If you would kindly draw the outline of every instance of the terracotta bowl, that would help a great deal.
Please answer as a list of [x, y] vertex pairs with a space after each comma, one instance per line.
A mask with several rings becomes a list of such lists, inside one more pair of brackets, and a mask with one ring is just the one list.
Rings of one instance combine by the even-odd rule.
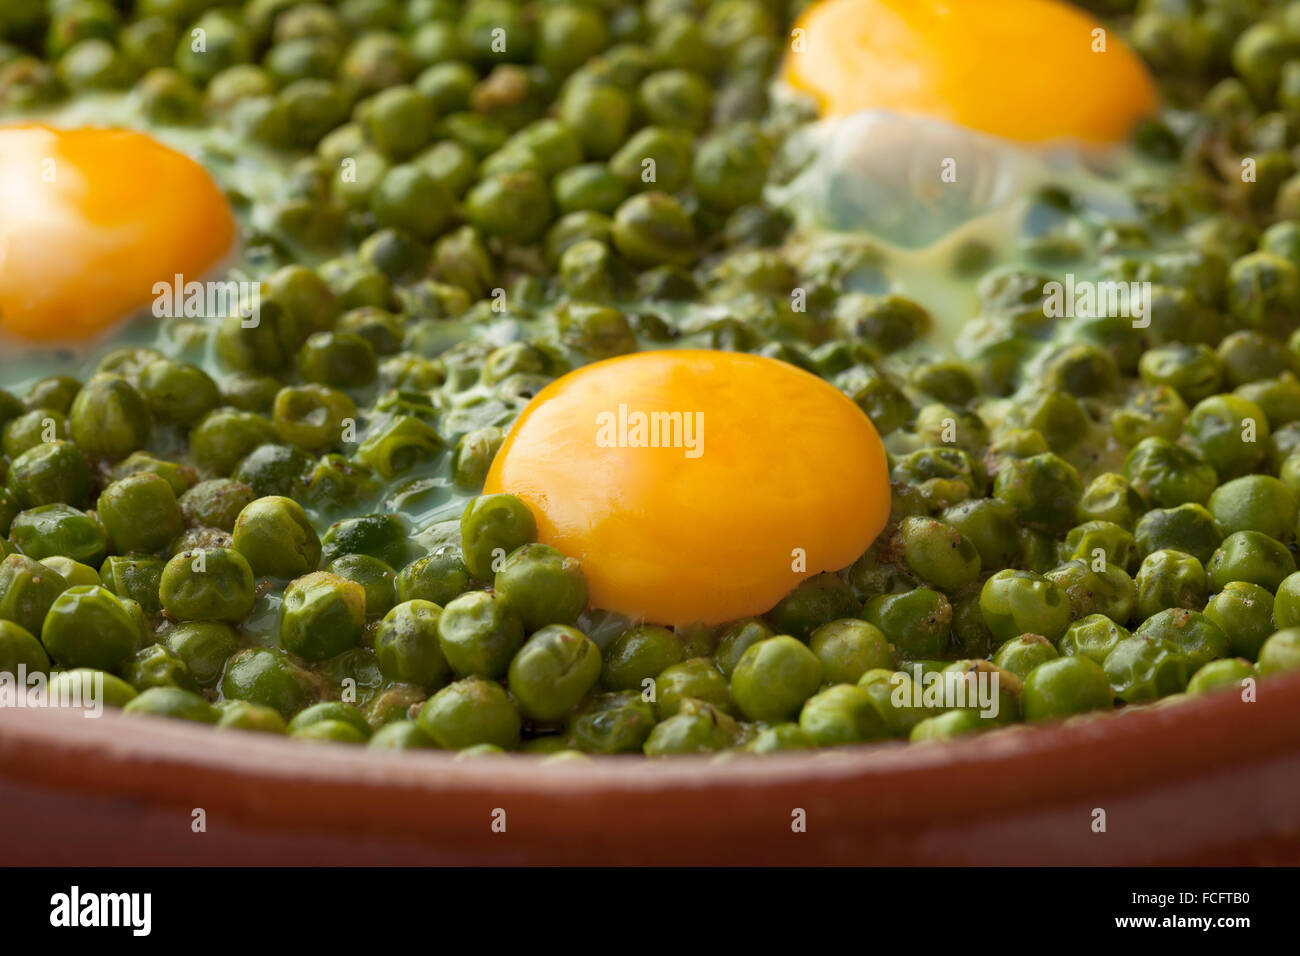
[[382, 753], [335, 745], [320, 745], [111, 713], [92, 721], [74, 711], [0, 710], [0, 837], [8, 863], [57, 864], [777, 864], [1003, 864], [1300, 863], [1300, 678], [1299, 674], [1260, 684], [1258, 702], [1244, 703], [1232, 693], [1046, 727], [1016, 727], [965, 740], [919, 746], [879, 745], [817, 755], [798, 754], [728, 760], [615, 758], [540, 766], [535, 758], [507, 757], [458, 762], [441, 753]]

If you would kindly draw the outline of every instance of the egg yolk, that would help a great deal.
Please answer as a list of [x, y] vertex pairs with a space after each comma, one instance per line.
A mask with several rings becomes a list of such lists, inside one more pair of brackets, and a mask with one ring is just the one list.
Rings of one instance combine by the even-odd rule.
[[70, 341], [91, 338], [154, 300], [154, 283], [201, 279], [229, 250], [235, 237], [235, 221], [220, 190], [205, 170], [189, 158], [138, 132], [115, 129], [58, 129], [35, 124], [0, 127], [0, 332], [31, 341]]
[[797, 21], [782, 72], [786, 83], [815, 97], [826, 117], [876, 109], [932, 118], [1021, 142], [1076, 141], [1095, 144], [1123, 141], [1137, 120], [1155, 110], [1158, 96], [1146, 68], [1120, 38], [1082, 11], [1057, 0], [829, 0], [811, 5]]
[[510, 431], [487, 476], [485, 492], [507, 492], [524, 500], [536, 517], [540, 540], [582, 561], [593, 606], [660, 624], [717, 623], [767, 611], [804, 578], [850, 564], [866, 550], [885, 525], [891, 504], [888, 470], [882, 441], [863, 411], [832, 385], [787, 363], [753, 355], [699, 350], [636, 353], [584, 367], [551, 383], [536, 396]]

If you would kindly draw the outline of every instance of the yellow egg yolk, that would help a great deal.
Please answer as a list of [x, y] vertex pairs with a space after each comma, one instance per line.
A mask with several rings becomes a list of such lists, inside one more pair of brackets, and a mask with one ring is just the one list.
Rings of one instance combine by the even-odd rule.
[[782, 76], [790, 86], [814, 96], [826, 117], [876, 109], [932, 118], [1017, 141], [1036, 143], [1067, 140], [1100, 145], [1124, 140], [1140, 118], [1155, 111], [1158, 96], [1146, 68], [1120, 38], [1082, 11], [1056, 0], [828, 0], [811, 5], [796, 22]]
[[890, 505], [888, 470], [882, 441], [865, 414], [833, 385], [785, 363], [754, 355], [698, 350], [637, 353], [584, 367], [553, 382], [534, 398], [509, 433], [487, 476], [486, 493], [508, 492], [524, 500], [536, 517], [540, 540], [583, 562], [593, 606], [661, 624], [718, 623], [767, 611], [805, 577], [851, 564], [872, 542], [886, 523]]
[[30, 341], [73, 341], [91, 338], [154, 300], [153, 284], [183, 276], [185, 282], [201, 279], [230, 249], [237, 229], [227, 202], [209, 174], [194, 161], [143, 134], [119, 129], [57, 129], [35, 124], [0, 127], [0, 332]]

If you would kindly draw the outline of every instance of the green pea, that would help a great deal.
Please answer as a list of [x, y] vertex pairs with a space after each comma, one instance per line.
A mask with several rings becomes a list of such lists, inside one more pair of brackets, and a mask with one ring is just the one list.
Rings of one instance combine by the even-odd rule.
[[1115, 695], [1128, 704], [1155, 699], [1183, 691], [1191, 674], [1194, 670], [1184, 649], [1173, 641], [1155, 634], [1135, 635], [1121, 640], [1108, 655], [1103, 666]]
[[0, 673], [7, 673], [18, 676], [21, 667], [28, 673], [47, 672], [50, 667], [50, 659], [41, 643], [25, 628], [9, 620], [0, 620]]
[[1109, 708], [1113, 705], [1113, 694], [1105, 671], [1093, 658], [1083, 655], [1074, 655], [1047, 661], [1034, 668], [1025, 678], [1021, 701], [1023, 713], [1027, 721], [1057, 718]]
[[1279, 631], [1269, 637], [1260, 649], [1257, 666], [1259, 674], [1263, 676], [1291, 671], [1300, 670], [1300, 628], [1286, 628]]
[[703, 701], [726, 713], [734, 713], [728, 679], [722, 675], [712, 660], [701, 657], [696, 657], [668, 667], [656, 679], [656, 711], [659, 719], [663, 720], [676, 714], [685, 700], [690, 699]]
[[167, 686], [157, 686], [149, 688], [125, 704], [122, 709], [125, 714], [143, 714], [169, 717], [197, 722], [215, 724], [221, 715], [212, 704], [197, 694], [180, 688]]
[[77, 506], [83, 503], [91, 489], [91, 472], [84, 456], [71, 442], [57, 440], [38, 444], [16, 455], [10, 465], [7, 486], [15, 504], [25, 508], [57, 503], [64, 503]]
[[1123, 475], [1108, 471], [1093, 479], [1085, 488], [1078, 507], [1078, 517], [1082, 522], [1099, 521], [1110, 522], [1131, 530], [1137, 518], [1146, 508], [1140, 496]]
[[217, 723], [218, 728], [228, 728], [270, 733], [283, 734], [287, 732], [285, 721], [278, 711], [270, 707], [242, 700], [224, 700], [215, 704], [220, 714]]
[[1230, 650], [1230, 643], [1226, 635], [1212, 620], [1201, 613], [1184, 609], [1170, 609], [1161, 612], [1148, 619], [1134, 632], [1134, 636], [1149, 639], [1168, 640], [1180, 647], [1186, 656], [1192, 670], [1214, 659], [1227, 656]]
[[629, 95], [622, 90], [605, 84], [583, 83], [571, 84], [567, 86], [558, 104], [558, 116], [576, 132], [587, 155], [597, 159], [611, 156], [626, 141], [634, 104]]
[[1072, 465], [1055, 455], [1050, 453], [1021, 460], [1011, 460], [999, 473], [995, 483], [994, 496], [1016, 508], [1025, 522], [1046, 531], [1064, 530], [1073, 523], [1082, 489], [1081, 479]]
[[470, 190], [464, 202], [464, 214], [470, 223], [483, 234], [521, 243], [532, 242], [541, 236], [553, 218], [553, 210], [549, 192], [544, 181], [534, 171], [501, 172], [484, 180]]
[[196, 463], [202, 470], [217, 475], [228, 475], [240, 461], [260, 445], [276, 441], [276, 434], [270, 423], [257, 414], [233, 409], [217, 409], [203, 418], [191, 433], [190, 448]]
[[184, 661], [162, 644], [153, 644], [139, 650], [120, 667], [120, 675], [140, 692], [151, 687], [175, 687], [190, 691], [198, 691], [198, 685]]
[[419, 725], [442, 748], [459, 750], [482, 744], [492, 744], [504, 750], [513, 749], [519, 742], [521, 719], [519, 712], [501, 685], [481, 678], [471, 677], [451, 684], [434, 694], [422, 707], [417, 718]]
[[746, 751], [759, 754], [790, 750], [810, 749], [815, 745], [805, 732], [796, 723], [784, 722], [764, 727], [745, 746]]
[[369, 746], [373, 749], [399, 750], [416, 749], [430, 749], [436, 746], [434, 741], [414, 720], [399, 720], [388, 724], [378, 729], [370, 739]]
[[117, 460], [146, 445], [152, 431], [149, 410], [143, 398], [126, 379], [115, 375], [96, 375], [87, 382], [77, 395], [69, 415], [72, 439], [81, 450], [93, 458]]
[[1222, 484], [1209, 496], [1208, 509], [1227, 535], [1242, 531], [1258, 532], [1280, 541], [1289, 540], [1295, 532], [1297, 518], [1300, 514], [1295, 494], [1276, 478], [1266, 475], [1247, 475]]
[[156, 552], [166, 547], [182, 530], [182, 515], [171, 485], [164, 479], [156, 475], [141, 473], [124, 478], [108, 486], [98, 499], [98, 514], [114, 546], [121, 552]]
[[1129, 630], [1102, 614], [1093, 614], [1072, 622], [1058, 646], [1061, 655], [1067, 657], [1079, 655], [1088, 657], [1100, 664], [1104, 663], [1106, 657], [1119, 641], [1130, 636]]
[[799, 727], [815, 746], [839, 746], [887, 736], [887, 728], [870, 695], [864, 690], [852, 684], [839, 683], [809, 698], [802, 706], [799, 716]]
[[1265, 411], [1255, 403], [1235, 395], [1214, 395], [1198, 403], [1184, 424], [1183, 433], [1188, 442], [1215, 468], [1220, 478], [1229, 479], [1238, 477], [1258, 467], [1264, 457], [1270, 430]]
[[804, 580], [775, 606], [765, 617], [776, 632], [792, 635], [805, 641], [816, 628], [835, 620], [858, 616], [860, 606], [850, 587], [836, 575], [824, 572]]
[[90, 667], [106, 670], [114, 669], [135, 651], [140, 632], [136, 621], [117, 597], [103, 587], [80, 586], [64, 590], [52, 603], [41, 627], [41, 642], [56, 662], [66, 667]]
[[214, 620], [239, 623], [252, 611], [256, 595], [256, 586], [253, 573], [248, 563], [238, 551], [221, 548], [202, 548], [179, 552], [168, 561], [162, 573], [159, 596], [163, 607], [172, 618], [183, 621]]
[[336, 722], [348, 725], [363, 740], [370, 736], [370, 727], [365, 718], [353, 704], [337, 701], [323, 701], [306, 708], [294, 716], [287, 726], [288, 733], [296, 735], [300, 731], [315, 724], [330, 722]]
[[1296, 568], [1295, 559], [1284, 545], [1269, 536], [1252, 531], [1240, 531], [1228, 536], [1214, 554], [1207, 568], [1211, 584], [1217, 591], [1232, 581], [1248, 581], [1274, 591]]
[[238, 699], [271, 708], [286, 718], [300, 710], [314, 694], [315, 686], [309, 675], [279, 648], [251, 648], [239, 651], [230, 658], [221, 682], [222, 695], [227, 699]]
[[308, 660], [321, 660], [339, 653], [353, 646], [359, 638], [365, 619], [365, 591], [360, 585], [326, 572], [317, 572], [294, 580], [285, 591], [281, 611], [280, 632], [281, 642], [287, 650]]
[[81, 563], [96, 566], [102, 562], [107, 550], [107, 536], [103, 526], [97, 517], [63, 504], [48, 504], [24, 511], [14, 518], [10, 528], [10, 539], [23, 553], [36, 560], [56, 556], [68, 557]]
[[[1263, 643], [1277, 628], [1291, 626], [1291, 617], [1300, 618], [1291, 608], [1293, 587], [1300, 586], [1300, 577], [1292, 587], [1288, 587], [1289, 576], [1278, 588], [1277, 603], [1267, 589], [1249, 582], [1230, 582], [1211, 598], [1203, 611], [1228, 637], [1232, 654], [1255, 660]], [[1284, 622], [1275, 625], [1274, 617], [1277, 604], [1282, 605]]]
[[322, 553], [321, 542], [302, 507], [290, 498], [278, 496], [257, 498], [241, 510], [233, 528], [234, 549], [245, 559], [255, 575], [289, 578], [314, 570], [320, 563]]
[[85, 575], [85, 584], [101, 584], [120, 597], [135, 600], [147, 614], [156, 614], [162, 610], [159, 595], [161, 577], [165, 564], [162, 559], [146, 556], [110, 556], [105, 561], [93, 582]]
[[952, 606], [945, 596], [928, 588], [919, 588], [902, 593], [880, 595], [868, 601], [862, 610], [862, 616], [881, 631], [900, 656], [913, 659], [939, 656], [947, 651], [953, 614]]
[[410, 545], [405, 521], [399, 514], [368, 514], [335, 522], [321, 539], [321, 562], [328, 564], [345, 554], [364, 554], [375, 558], [392, 567], [404, 566], [409, 559]]
[[1023, 680], [1037, 667], [1046, 662], [1058, 658], [1060, 655], [1049, 639], [1037, 633], [1025, 633], [1008, 640], [999, 647], [992, 659], [994, 664]]
[[883, 633], [873, 625], [857, 619], [843, 619], [825, 624], [812, 633], [809, 643], [810, 648], [822, 663], [825, 679], [833, 683], [855, 683], [867, 671], [877, 668], [889, 668], [893, 666], [893, 652]]
[[491, 580], [512, 551], [536, 540], [536, 523], [531, 512], [523, 502], [513, 496], [505, 494], [480, 495], [472, 500], [461, 516], [461, 533], [465, 564], [476, 579], [485, 581]]
[[561, 625], [549, 625], [533, 634], [514, 657], [509, 666], [508, 681], [511, 693], [517, 699], [523, 713], [535, 720], [550, 721], [559, 719], [580, 702], [600, 676], [602, 668], [600, 651], [593, 642], [577, 629]]
[[731, 622], [718, 635], [713, 659], [723, 674], [729, 679], [741, 657], [750, 646], [776, 634], [763, 620], [755, 618], [747, 618]]
[[996, 498], [977, 498], [964, 501], [945, 510], [941, 516], [944, 522], [954, 528], [973, 545], [978, 554], [980, 566], [984, 568], [1003, 567], [1014, 563], [1019, 555], [1018, 524], [1017, 512], [1013, 506]]
[[1144, 620], [1166, 609], [1179, 608], [1198, 610], [1204, 606], [1210, 592], [1209, 579], [1201, 562], [1191, 555], [1175, 550], [1164, 549], [1150, 553], [1144, 560], [1137, 576], [1138, 601], [1137, 606], [1138, 616]]
[[398, 601], [421, 599], [443, 606], [470, 588], [470, 574], [458, 549], [446, 548], [415, 561], [403, 568], [396, 578]]
[[1218, 482], [1216, 472], [1196, 451], [1176, 445], [1164, 438], [1148, 436], [1129, 452], [1125, 462], [1124, 473], [1134, 489], [1153, 505], [1166, 508], [1190, 502], [1204, 504]]
[[780, 720], [792, 718], [807, 699], [815, 693], [823, 678], [822, 664], [814, 653], [793, 637], [781, 635], [754, 644], [744, 653], [731, 676], [730, 683], [733, 698], [743, 714], [753, 720]]
[[[600, 695], [585, 702], [572, 713], [568, 722], [568, 736], [581, 751], [592, 753], [621, 753], [640, 752], [656, 723], [654, 707], [634, 691]], [[680, 709], [674, 705], [673, 714]]]
[[929, 740], [939, 740], [987, 729], [990, 725], [981, 718], [977, 711], [966, 709], [956, 709], [922, 720], [913, 727], [908, 738], [914, 742]]
[[995, 573], [985, 584], [981, 593], [980, 606], [986, 623], [997, 640], [1006, 641], [1025, 633], [1044, 635], [1049, 642], [1059, 640], [1071, 620], [1070, 600], [1065, 592], [1050, 581], [1032, 572], [1006, 569]]
[[897, 532], [901, 542], [903, 558], [914, 573], [925, 582], [946, 591], [956, 590], [978, 578], [981, 565], [981, 557], [974, 544], [955, 528], [939, 520], [913, 516], [904, 519]]
[[569, 558], [550, 546], [531, 542], [511, 552], [495, 576], [495, 590], [506, 598], [519, 616], [526, 630], [535, 631], [549, 624], [573, 624], [587, 605], [588, 595], [586, 579], [577, 560]]
[[76, 668], [53, 673], [49, 678], [48, 697], [62, 706], [94, 706], [98, 702], [105, 706], [121, 708], [137, 696], [137, 691], [116, 675], [98, 669], [86, 668]]
[[662, 756], [674, 754], [708, 753], [725, 749], [733, 744], [739, 735], [739, 728], [733, 719], [704, 702], [695, 700], [686, 700], [675, 715], [655, 726], [642, 748], [646, 756]]
[[69, 586], [68, 582], [52, 568], [21, 554], [9, 554], [0, 563], [0, 620], [8, 620], [34, 635], [39, 635], [48, 612], [56, 600]]
[[1192, 694], [1204, 693], [1222, 688], [1234, 687], [1241, 688], [1246, 680], [1252, 680], [1257, 676], [1255, 667], [1241, 658], [1225, 658], [1205, 663], [1193, 675], [1187, 684], [1187, 693]]
[[1209, 562], [1224, 537], [1222, 529], [1205, 508], [1198, 504], [1189, 503], [1170, 509], [1151, 509], [1139, 520], [1134, 532], [1140, 551], [1144, 556], [1158, 550], [1171, 549], [1185, 552], [1195, 557], [1204, 564]]
[[184, 663], [189, 672], [200, 687], [213, 687], [219, 681], [226, 663], [238, 648], [238, 637], [234, 629], [228, 625], [217, 621], [181, 622], [165, 633], [163, 640], [168, 650]]
[[459, 676], [478, 676], [488, 678], [499, 678], [505, 675], [513, 658], [525, 642], [525, 631], [513, 606], [504, 596], [496, 592], [470, 591], [452, 600], [443, 611], [438, 626], [438, 636], [443, 657]]
[[667, 263], [687, 266], [693, 258], [696, 238], [693, 222], [678, 200], [666, 193], [655, 191], [633, 196], [619, 206], [613, 220], [612, 237], [617, 250], [635, 265], [645, 267]]
[[[1169, 384], [1162, 384], [1138, 391], [1124, 405], [1113, 412], [1110, 419], [1111, 430], [1119, 441], [1126, 446], [1133, 446], [1149, 436], [1172, 440], [1177, 437], [1188, 412], [1188, 407], [1179, 391]], [[1212, 392], [1218, 383], [1217, 376], [1208, 387], [1200, 384], [1189, 388], [1189, 393], [1198, 399]], [[1216, 373], [1217, 366], [1211, 366]]]

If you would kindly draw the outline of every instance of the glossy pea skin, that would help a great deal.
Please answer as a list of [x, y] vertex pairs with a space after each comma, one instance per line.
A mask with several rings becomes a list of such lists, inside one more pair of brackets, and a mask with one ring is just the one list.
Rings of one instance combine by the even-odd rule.
[[1144, 560], [1136, 576], [1138, 617], [1143, 620], [1169, 608], [1203, 609], [1210, 592], [1209, 579], [1200, 561], [1185, 552], [1167, 549], [1151, 552]]
[[524, 714], [537, 721], [557, 721], [579, 703], [600, 677], [602, 664], [599, 648], [584, 634], [575, 628], [561, 625], [550, 625], [534, 633], [513, 658], [508, 669], [508, 686]]
[[388, 513], [363, 515], [334, 522], [321, 539], [321, 560], [327, 564], [346, 554], [364, 554], [378, 559], [392, 567], [402, 567], [410, 558], [411, 546], [407, 536], [406, 523], [401, 515]]
[[160, 601], [170, 616], [180, 621], [201, 620], [218, 620], [239, 624], [251, 611], [255, 601], [255, 581], [248, 563], [239, 552], [230, 549], [207, 548], [183, 551], [173, 556], [164, 567], [160, 582]]
[[1133, 632], [1135, 636], [1160, 638], [1170, 640], [1183, 649], [1193, 670], [1209, 661], [1229, 655], [1230, 643], [1226, 635], [1212, 620], [1201, 613], [1184, 609], [1169, 609], [1149, 618]]
[[160, 686], [149, 688], [125, 704], [122, 709], [125, 714], [141, 714], [170, 717], [202, 723], [215, 724], [220, 715], [216, 708], [201, 696], [181, 688]]
[[349, 725], [363, 739], [370, 737], [370, 727], [365, 718], [354, 705], [339, 701], [322, 701], [303, 709], [290, 720], [287, 728], [290, 734], [294, 734], [311, 725], [323, 722], [339, 722]]
[[107, 535], [102, 524], [95, 515], [63, 504], [48, 504], [29, 509], [18, 514], [11, 524], [9, 537], [13, 544], [26, 555], [38, 561], [48, 557], [63, 556], [91, 566], [98, 566], [106, 555], [108, 547]]
[[948, 509], [942, 513], [943, 521], [954, 528], [976, 548], [982, 568], [998, 568], [1013, 564], [1019, 553], [1018, 531], [1019, 527], [1017, 512], [1013, 506], [996, 498], [969, 499]]
[[991, 725], [981, 719], [977, 711], [966, 709], [955, 709], [923, 720], [914, 726], [909, 735], [909, 739], [913, 742], [929, 740], [940, 740], [988, 729]]
[[199, 688], [186, 663], [162, 644], [152, 644], [139, 650], [119, 668], [119, 675], [139, 691], [152, 687], [176, 687], [196, 693]]
[[495, 679], [505, 676], [513, 658], [525, 642], [526, 632], [513, 605], [501, 593], [492, 591], [469, 591], [450, 601], [443, 610], [437, 625], [438, 639], [442, 656], [457, 675], [463, 677], [474, 676]]
[[82, 504], [91, 490], [92, 478], [89, 465], [80, 450], [69, 441], [56, 440], [37, 444], [15, 456], [9, 467], [7, 489], [17, 504], [24, 508], [57, 503], [76, 505]]
[[942, 654], [948, 646], [952, 617], [952, 605], [944, 595], [927, 588], [918, 588], [901, 594], [880, 595], [868, 601], [862, 612], [863, 617], [882, 632], [899, 655], [910, 658], [927, 658]]
[[65, 667], [88, 667], [111, 671], [134, 652], [140, 637], [137, 621], [117, 597], [103, 587], [79, 586], [63, 591], [52, 603], [41, 627], [41, 641], [53, 660]]
[[218, 682], [227, 661], [235, 652], [238, 646], [238, 636], [234, 629], [227, 624], [215, 621], [180, 622], [163, 635], [163, 642], [172, 653], [183, 662], [199, 686], [212, 687]]
[[1296, 570], [1295, 558], [1282, 543], [1266, 535], [1251, 531], [1241, 531], [1228, 536], [1214, 553], [1207, 568], [1211, 585], [1216, 589], [1221, 589], [1232, 581], [1247, 581], [1275, 591], [1284, 579]]
[[675, 715], [657, 724], [651, 732], [642, 749], [647, 756], [664, 756], [668, 755], [715, 752], [730, 747], [738, 736], [739, 730], [734, 720], [702, 701], [686, 700]]
[[867, 671], [877, 668], [891, 668], [893, 664], [893, 652], [884, 634], [874, 625], [858, 619], [841, 619], [824, 625], [812, 633], [808, 646], [823, 664], [824, 680], [834, 683], [856, 683]]
[[1011, 460], [999, 473], [994, 485], [994, 495], [1017, 509], [1022, 519], [1031, 526], [1047, 531], [1063, 530], [1073, 524], [1079, 499], [1084, 490], [1077, 469], [1051, 452], [1022, 460]]
[[402, 569], [397, 575], [396, 582], [398, 600], [402, 602], [419, 599], [444, 606], [457, 596], [470, 588], [471, 579], [469, 571], [459, 551], [453, 548], [444, 548], [432, 554], [416, 560]]
[[740, 659], [750, 646], [775, 634], [771, 627], [759, 618], [748, 618], [736, 621], [723, 627], [718, 635], [713, 659], [723, 674], [729, 679]]
[[823, 573], [805, 579], [765, 615], [768, 624], [778, 633], [788, 634], [805, 641], [817, 627], [838, 619], [856, 616], [860, 610], [860, 605], [847, 584], [835, 574]]
[[0, 620], [0, 673], [7, 673], [17, 676], [20, 668], [25, 668], [27, 673], [46, 672], [50, 666], [50, 658], [37, 638], [26, 629], [10, 620]]
[[165, 479], [153, 474], [141, 473], [114, 482], [98, 497], [97, 510], [112, 543], [119, 552], [156, 552], [161, 550], [182, 531], [182, 515], [172, 487]]
[[1059, 640], [1070, 622], [1070, 602], [1068, 596], [1056, 585], [1034, 572], [1007, 569], [997, 572], [986, 581], [980, 596], [980, 606], [986, 623], [997, 640], [1006, 641], [1025, 633], [1044, 635], [1049, 642]]
[[741, 658], [730, 679], [732, 697], [743, 714], [750, 719], [774, 721], [793, 718], [806, 699], [815, 693], [823, 678], [823, 668], [817, 656], [802, 643], [789, 635], [778, 635], [751, 646]]
[[1052, 642], [1042, 635], [1031, 633], [1025, 633], [1007, 641], [998, 648], [992, 659], [993, 664], [1015, 675], [1023, 681], [1030, 672], [1041, 664], [1060, 656]]
[[1133, 488], [1146, 500], [1155, 506], [1167, 508], [1190, 502], [1204, 504], [1217, 485], [1217, 473], [1196, 451], [1159, 437], [1149, 437], [1144, 439], [1130, 451], [1125, 461], [1124, 474]]
[[443, 609], [431, 602], [418, 599], [401, 603], [389, 610], [379, 624], [374, 637], [374, 645], [379, 667], [386, 678], [430, 688], [440, 687], [450, 679], [451, 672], [439, 643], [439, 623]]
[[216, 528], [228, 532], [232, 531], [241, 511], [257, 497], [252, 489], [241, 482], [236, 482], [231, 479], [212, 479], [200, 482], [180, 495], [178, 502], [184, 521], [191, 526]]
[[590, 697], [574, 710], [567, 721], [567, 736], [578, 749], [587, 753], [619, 753], [640, 752], [657, 721], [654, 705], [644, 700], [639, 692], [614, 692]]
[[693, 699], [706, 702], [723, 712], [734, 714], [734, 705], [732, 701], [728, 679], [722, 675], [711, 659], [699, 657], [689, 659], [665, 669], [656, 679], [655, 711], [659, 720], [663, 720], [676, 714], [684, 700]]
[[216, 726], [220, 728], [234, 729], [283, 734], [287, 732], [285, 721], [278, 711], [273, 708], [241, 700], [224, 700], [216, 704], [219, 715]]
[[601, 677], [601, 685], [608, 690], [642, 691], [648, 681], [653, 681], [661, 672], [684, 659], [684, 648], [681, 638], [671, 630], [653, 625], [639, 625], [626, 630], [612, 641], [604, 650]]
[[586, 607], [588, 599], [587, 583], [579, 561], [566, 556], [553, 547], [538, 543], [529, 543], [511, 552], [495, 575], [494, 588], [507, 599], [528, 631], [535, 631], [551, 624], [572, 625]]
[[1101, 665], [1088, 656], [1075, 655], [1047, 661], [1034, 668], [1025, 678], [1021, 701], [1024, 716], [1028, 721], [1063, 717], [1112, 707], [1113, 697], [1107, 676]]
[[243, 649], [231, 657], [221, 681], [222, 696], [227, 699], [238, 699], [272, 708], [286, 718], [300, 710], [309, 700], [314, 690], [313, 684], [306, 673], [283, 651], [277, 648]]
[[39, 635], [48, 612], [58, 597], [69, 588], [69, 583], [54, 569], [21, 554], [8, 554], [0, 563], [0, 619], [12, 621], [34, 635]]
[[799, 727], [816, 746], [839, 746], [887, 736], [887, 728], [872, 699], [866, 691], [852, 684], [839, 683], [809, 698], [802, 706], [799, 716]]
[[926, 583], [944, 591], [956, 590], [976, 579], [981, 569], [981, 557], [974, 544], [955, 528], [941, 521], [910, 515], [900, 525], [897, 533], [904, 560], [914, 573]]
[[1262, 676], [1291, 671], [1300, 670], [1300, 628], [1285, 628], [1270, 636], [1261, 647], [1257, 662], [1258, 673]]
[[48, 691], [50, 699], [58, 702], [60, 706], [75, 705], [93, 705], [97, 700], [105, 706], [121, 708], [137, 696], [137, 692], [130, 684], [113, 674], [94, 668], [75, 668], [55, 672], [50, 677]]
[[417, 721], [422, 729], [442, 748], [460, 750], [482, 744], [492, 744], [504, 750], [514, 749], [519, 740], [521, 721], [519, 712], [500, 684], [479, 678], [466, 678], [441, 689], [422, 706]]
[[1141, 635], [1135, 634], [1118, 642], [1106, 658], [1103, 667], [1115, 696], [1127, 703], [1135, 703], [1152, 700], [1183, 691], [1194, 670], [1183, 648], [1173, 641], [1155, 634]]
[[1204, 507], [1198, 504], [1188, 503], [1169, 509], [1152, 509], [1140, 518], [1135, 528], [1135, 538], [1143, 556], [1162, 549], [1174, 549], [1191, 554], [1204, 564], [1208, 563], [1224, 537], [1222, 528]]
[[486, 581], [492, 580], [498, 567], [512, 551], [536, 539], [536, 524], [532, 513], [523, 502], [510, 494], [482, 495], [473, 499], [462, 515], [461, 522], [463, 560], [475, 579]]
[[1130, 631], [1101, 614], [1093, 614], [1073, 622], [1059, 642], [1058, 648], [1062, 656], [1085, 655], [1099, 664], [1104, 663], [1105, 658], [1118, 642], [1130, 636]]
[[1295, 534], [1298, 511], [1296, 496], [1284, 483], [1269, 475], [1249, 475], [1223, 483], [1210, 495], [1207, 508], [1228, 536], [1244, 530], [1266, 535], [1280, 541], [1289, 541]]
[[369, 747], [373, 749], [388, 750], [431, 749], [437, 746], [433, 740], [416, 721], [407, 719], [392, 722], [378, 729], [369, 740]]
[[365, 591], [360, 585], [328, 572], [317, 572], [297, 579], [286, 588], [281, 608], [280, 639], [285, 649], [307, 660], [321, 660], [338, 654], [357, 643], [365, 622]]
[[1204, 693], [1220, 689], [1233, 688], [1242, 689], [1246, 680], [1254, 679], [1257, 675], [1256, 668], [1247, 661], [1240, 658], [1224, 658], [1204, 664], [1194, 673], [1187, 686], [1187, 693], [1192, 694]]

